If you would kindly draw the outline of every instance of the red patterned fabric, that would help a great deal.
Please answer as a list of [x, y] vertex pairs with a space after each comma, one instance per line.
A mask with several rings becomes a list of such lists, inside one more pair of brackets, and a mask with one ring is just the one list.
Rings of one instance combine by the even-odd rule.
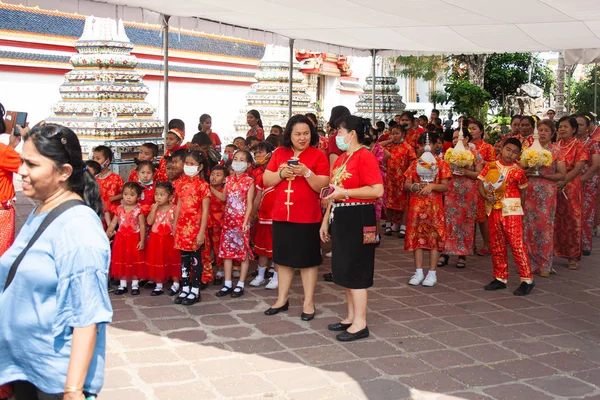
[[139, 198], [138, 202], [142, 207], [143, 214], [147, 216], [149, 213], [153, 204], [154, 204], [155, 183], [149, 185], [142, 185], [142, 193]]
[[521, 281], [532, 282], [532, 272], [523, 242], [523, 231], [522, 216], [516, 215], [502, 216], [502, 209], [494, 209], [489, 217], [490, 242], [494, 272], [494, 277], [498, 280], [506, 283], [508, 279], [508, 266], [507, 243], [509, 244], [518, 269]]
[[[220, 239], [224, 213], [225, 209], [225, 203], [215, 196], [211, 196], [210, 205], [210, 212], [208, 220], [208, 235], [210, 242], [210, 248], [214, 254], [215, 258], [215, 264], [221, 268], [223, 265], [223, 260], [218, 256], [220, 245]], [[223, 192], [224, 188], [216, 189], [220, 192]]]
[[[483, 140], [480, 140], [476, 143], [472, 142], [476, 147], [477, 152], [478, 152], [485, 163], [488, 163], [496, 160], [496, 156], [494, 147], [487, 143]], [[487, 217], [485, 207], [485, 200], [480, 196], [478, 196], [478, 200], [476, 214], [476, 219], [478, 223], [484, 223]]]
[[196, 239], [200, 231], [201, 220], [203, 212], [202, 203], [205, 198], [210, 197], [210, 189], [208, 183], [196, 175], [195, 177], [183, 176], [181, 179], [181, 186], [179, 190], [178, 189], [180, 206], [178, 219], [175, 231], [175, 248], [179, 250], [188, 251], [194, 251], [198, 249], [198, 245], [196, 243]]
[[[593, 229], [595, 222], [596, 200], [598, 195], [600, 176], [597, 171], [592, 177], [583, 183], [583, 212], [582, 235], [582, 250], [591, 252], [592, 248], [592, 243]], [[587, 152], [588, 152], [589, 160], [584, 167], [582, 174], [591, 166], [593, 155], [600, 155], [600, 142], [590, 138], [584, 142], [584, 146]]]
[[415, 149], [419, 148], [418, 147], [418, 139], [420, 135], [423, 131], [418, 130], [413, 128], [411, 128], [406, 133], [404, 142], [408, 143], [411, 146]]
[[407, 142], [405, 141], [399, 144], [390, 144], [384, 148], [392, 154], [387, 163], [387, 168], [385, 188], [386, 194], [387, 208], [393, 210], [405, 211], [408, 206], [408, 194], [404, 189], [405, 173], [411, 164], [416, 158], [416, 154], [414, 148]]
[[317, 148], [322, 151], [326, 153], [328, 152], [328, 140], [326, 137], [322, 136], [320, 136], [319, 141]]
[[137, 205], [131, 211], [126, 211], [123, 205], [117, 207], [116, 214], [118, 218], [119, 227], [114, 239], [112, 247], [111, 266], [111, 273], [116, 277], [122, 277], [131, 278], [134, 276], [141, 276], [143, 272], [144, 256], [144, 250], [138, 250], [137, 247], [140, 241], [140, 230], [139, 217], [142, 213], [141, 205]]
[[[168, 178], [166, 175], [166, 170], [163, 170], [159, 168], [158, 167], [154, 173], [154, 175], [153, 179], [155, 183], [160, 182], [168, 182]], [[137, 170], [133, 169], [130, 173], [128, 180], [130, 182], [138, 182]], [[166, 167], [166, 159], [165, 161], [165, 169]]]
[[97, 176], [96, 180], [100, 188], [100, 195], [104, 205], [103, 213], [109, 212], [111, 213], [111, 217], [115, 215], [116, 211], [120, 204], [120, 200], [116, 201], [110, 202], [110, 198], [121, 194], [124, 183], [122, 178], [118, 174], [114, 173], [110, 173], [109, 175], [103, 178]]
[[219, 257], [223, 259], [252, 260], [253, 256], [250, 246], [250, 233], [242, 230], [245, 216], [247, 209], [248, 193], [254, 181], [251, 177], [245, 174], [238, 176], [234, 174], [228, 177], [225, 186], [225, 190], [227, 196], [220, 241]]
[[[439, 192], [432, 192], [428, 195], [421, 195], [417, 193], [411, 193], [409, 203], [404, 247], [406, 251], [413, 251], [417, 249], [425, 249], [442, 251], [444, 249], [445, 235], [445, 220], [443, 202], [443, 195]], [[452, 175], [448, 164], [443, 160], [436, 157], [438, 168], [437, 176], [434, 183], [438, 184], [445, 179], [451, 179]], [[405, 178], [414, 183], [420, 183], [421, 181], [417, 171], [417, 160], [415, 160], [405, 173]]]
[[181, 261], [180, 252], [174, 248], [173, 226], [176, 206], [172, 205], [167, 211], [156, 210], [155, 219], [154, 223], [151, 228], [146, 248], [146, 272], [145, 277], [160, 282], [174, 276], [180, 276], [181, 272]]
[[15, 229], [16, 213], [14, 207], [10, 207], [5, 209], [0, 207], [0, 225], [3, 229], [0, 229], [0, 257], [11, 246], [14, 241], [15, 237]]
[[[581, 258], [582, 243], [582, 227], [583, 195], [581, 178], [581, 174], [578, 174], [575, 179], [568, 183], [563, 191], [557, 192], [557, 206], [555, 218], [554, 241], [554, 255], [557, 257], [578, 260]], [[557, 143], [563, 155], [565, 161], [567, 173], [571, 171], [579, 161], [587, 161], [589, 156], [582, 143], [575, 138], [573, 138], [566, 142], [561, 141]]]
[[264, 129], [258, 126], [258, 125], [253, 128], [250, 129], [247, 133], [247, 137], [254, 136], [258, 137], [262, 142], [264, 139]]

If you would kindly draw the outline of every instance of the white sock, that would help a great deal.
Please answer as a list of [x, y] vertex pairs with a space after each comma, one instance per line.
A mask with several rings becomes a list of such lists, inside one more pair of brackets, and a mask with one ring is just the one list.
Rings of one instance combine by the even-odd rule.
[[428, 270], [428, 276], [431, 276], [436, 277], [436, 271], [434, 271], [430, 270], [429, 272]]
[[194, 286], [191, 290], [191, 293], [194, 293], [197, 297], [199, 293], [199, 288], [194, 288]]
[[172, 288], [174, 291], [178, 291], [180, 286], [178, 282], [173, 282], [172, 287]]
[[238, 280], [237, 287], [239, 287], [244, 288], [245, 282], [239, 281]]
[[127, 288], [127, 281], [125, 280], [120, 280], [120, 282], [119, 287], [123, 288]]
[[264, 267], [258, 266], [258, 276], [262, 278], [264, 278], [267, 267]]
[[182, 292], [184, 292], [189, 293], [190, 291], [190, 287], [188, 286], [183, 286], [182, 288]]
[[139, 280], [132, 280], [132, 289], [139, 289]]
[[274, 271], [272, 279], [276, 281], [278, 280], [278, 274], [279, 273], [275, 272]]
[[226, 287], [231, 288], [232, 286], [232, 281], [230, 280], [225, 280], [224, 285]]
[[163, 284], [161, 283], [157, 283], [156, 286], [155, 290], [157, 291], [162, 290], [163, 290]]
[[423, 273], [423, 269], [421, 268], [417, 269], [416, 270], [415, 275], [423, 277], [421, 276], [425, 275]]

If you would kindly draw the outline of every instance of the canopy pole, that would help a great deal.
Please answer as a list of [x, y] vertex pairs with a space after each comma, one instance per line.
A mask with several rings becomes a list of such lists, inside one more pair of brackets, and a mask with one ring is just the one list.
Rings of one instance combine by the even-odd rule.
[[376, 56], [377, 50], [373, 49], [372, 50], [372, 67], [373, 71], [372, 84], [372, 88], [371, 92], [372, 96], [372, 119], [371, 123], [374, 127], [376, 122], [375, 119], [376, 117], [375, 100], [376, 70]]
[[163, 15], [163, 53], [164, 75], [164, 134], [165, 138], [168, 131], [169, 117], [169, 73], [168, 75], [169, 65], [168, 59], [169, 51], [169, 23], [170, 15]]
[[568, 81], [567, 82], [567, 115], [571, 115], [571, 84], [572, 72], [573, 70], [571, 65], [569, 69], [567, 76]]
[[293, 83], [294, 61], [294, 45], [295, 39], [291, 38], [289, 40], [289, 84], [288, 91], [289, 89], [288, 98], [288, 118], [292, 118], [293, 106]]
[[594, 65], [594, 112], [596, 116], [598, 115], [597, 100], [598, 92], [597, 73], [598, 64], [596, 62]]

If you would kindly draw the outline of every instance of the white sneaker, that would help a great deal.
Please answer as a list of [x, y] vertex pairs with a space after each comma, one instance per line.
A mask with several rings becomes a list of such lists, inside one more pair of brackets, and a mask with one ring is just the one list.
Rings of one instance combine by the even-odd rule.
[[430, 287], [434, 286], [437, 282], [437, 277], [433, 275], [429, 274], [428, 274], [422, 282], [422, 286], [429, 287]]
[[325, 254], [325, 257], [330, 258], [332, 257], [332, 252], [329, 252]]
[[421, 284], [425, 279], [424, 275], [418, 274], [414, 274], [409, 281], [409, 285], [414, 286], [422, 285]]
[[258, 275], [248, 284], [253, 287], [258, 287], [265, 284], [266, 283], [266, 279], [265, 278], [260, 276], [261, 275]]
[[278, 280], [276, 279], [270, 278], [269, 282], [265, 287], [265, 289], [273, 290], [278, 288]]

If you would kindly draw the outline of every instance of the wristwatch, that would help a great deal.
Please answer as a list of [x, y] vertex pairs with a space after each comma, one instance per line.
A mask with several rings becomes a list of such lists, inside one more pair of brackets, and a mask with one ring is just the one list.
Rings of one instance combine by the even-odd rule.
[[345, 191], [344, 189], [345, 199], [348, 200], [350, 198], [347, 188]]
[[306, 179], [308, 179], [312, 174], [311, 170], [309, 168], [308, 171], [305, 175], [302, 176]]

